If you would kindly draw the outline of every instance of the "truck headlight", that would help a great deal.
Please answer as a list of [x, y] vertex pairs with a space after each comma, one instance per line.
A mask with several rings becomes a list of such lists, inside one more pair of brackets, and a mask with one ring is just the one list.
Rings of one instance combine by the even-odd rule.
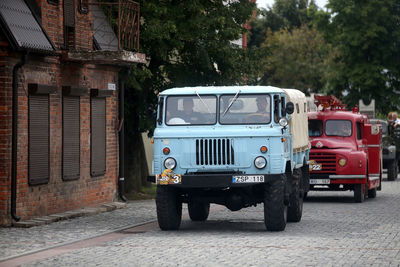
[[287, 119], [283, 117], [284, 118], [280, 118], [279, 123], [280, 126], [285, 127], [289, 124], [288, 123]]
[[347, 162], [346, 159], [342, 158], [338, 161], [340, 162], [338, 162], [341, 167], [345, 166]]
[[171, 169], [171, 170], [175, 168], [176, 166], [176, 160], [174, 158], [168, 157], [170, 158], [165, 159], [164, 163], [164, 167], [167, 169]]
[[267, 163], [266, 159], [264, 157], [260, 156], [256, 158], [255, 157], [254, 163], [255, 167], [259, 169], [262, 169], [266, 167]]

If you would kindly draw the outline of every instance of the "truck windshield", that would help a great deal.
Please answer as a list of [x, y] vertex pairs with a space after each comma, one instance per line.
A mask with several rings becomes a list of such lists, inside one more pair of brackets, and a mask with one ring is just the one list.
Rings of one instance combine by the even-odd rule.
[[321, 120], [309, 120], [308, 122], [309, 136], [312, 137], [321, 136], [323, 133], [323, 121]]
[[211, 125], [216, 123], [216, 106], [217, 100], [216, 96], [204, 95], [187, 95], [183, 96], [171, 96], [167, 97], [166, 106], [166, 125]]
[[220, 120], [219, 118], [221, 124], [267, 124], [271, 122], [271, 99], [269, 95], [265, 94], [240, 94], [236, 95], [232, 94], [233, 95], [222, 95], [220, 98]]
[[325, 134], [328, 136], [338, 136], [347, 137], [352, 135], [352, 125], [351, 121], [347, 120], [327, 120], [325, 124]]

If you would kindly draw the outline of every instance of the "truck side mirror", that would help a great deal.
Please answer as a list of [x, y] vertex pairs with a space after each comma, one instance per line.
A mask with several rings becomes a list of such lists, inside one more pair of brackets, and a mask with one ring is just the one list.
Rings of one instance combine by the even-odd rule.
[[293, 114], [294, 110], [294, 104], [291, 102], [287, 102], [286, 107], [285, 109], [287, 114]]

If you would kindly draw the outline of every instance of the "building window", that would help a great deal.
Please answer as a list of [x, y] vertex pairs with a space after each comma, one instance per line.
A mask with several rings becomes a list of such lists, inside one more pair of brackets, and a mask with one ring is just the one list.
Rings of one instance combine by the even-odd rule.
[[83, 14], [88, 14], [89, 8], [88, 0], [79, 0], [79, 12]]
[[75, 0], [64, 0], [63, 8], [64, 10], [64, 45], [66, 49], [74, 49], [75, 47], [75, 3], [74, 5]]
[[100, 176], [106, 173], [106, 97], [93, 97], [92, 95], [91, 100], [91, 176]]
[[59, 4], [59, 0], [47, 0], [48, 3], [54, 5], [58, 5]]
[[49, 179], [49, 94], [29, 94], [29, 145], [28, 152], [29, 150], [28, 166], [29, 184], [34, 185], [48, 183]]
[[62, 176], [63, 180], [72, 180], [79, 179], [80, 175], [80, 96], [63, 96], [63, 150], [62, 157], [63, 163]]

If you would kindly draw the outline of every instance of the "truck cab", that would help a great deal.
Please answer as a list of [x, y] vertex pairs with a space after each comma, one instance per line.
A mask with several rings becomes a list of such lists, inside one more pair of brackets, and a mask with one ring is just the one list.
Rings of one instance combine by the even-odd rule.
[[375, 124], [371, 124], [368, 117], [359, 113], [357, 108], [349, 110], [343, 105], [334, 96], [319, 96], [315, 95], [316, 103], [320, 108], [315, 112], [308, 112], [309, 134], [311, 143], [310, 160], [310, 190], [353, 190], [355, 202], [362, 202], [367, 197], [376, 198], [376, 191], [380, 189], [382, 178], [382, 138], [381, 127]]
[[303, 197], [308, 190], [308, 168], [309, 144], [307, 132], [307, 117], [304, 94], [295, 89], [283, 89], [267, 86], [229, 86], [225, 87], [192, 87], [167, 89], [159, 94], [158, 105], [157, 126], [154, 133], [154, 157], [152, 168], [155, 176], [149, 178], [158, 185], [156, 199], [158, 223], [162, 230], [175, 230], [179, 228], [181, 221], [182, 203], [187, 203], [190, 219], [194, 221], [205, 221], [208, 217], [211, 202], [222, 205], [233, 211], [263, 203], [265, 214], [265, 225], [268, 230], [281, 231], [285, 229], [286, 221], [300, 221], [302, 213]]

